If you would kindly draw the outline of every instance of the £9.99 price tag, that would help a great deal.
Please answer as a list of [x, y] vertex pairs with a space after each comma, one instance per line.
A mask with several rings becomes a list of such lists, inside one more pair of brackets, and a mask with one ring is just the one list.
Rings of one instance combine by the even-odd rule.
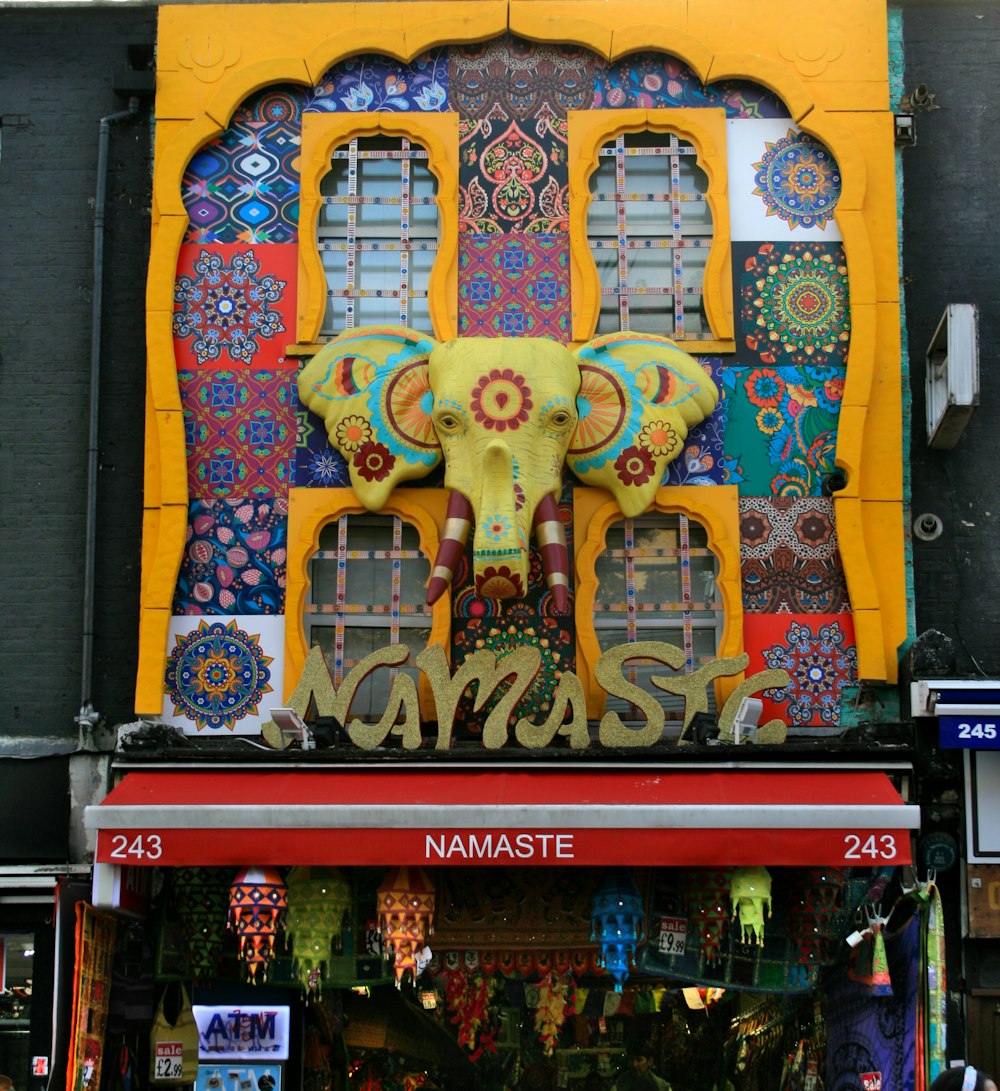
[[658, 941], [658, 949], [660, 953], [677, 956], [684, 955], [686, 947], [687, 925], [687, 918], [675, 917], [662, 917], [660, 921], [660, 931]]
[[183, 1044], [179, 1042], [156, 1042], [155, 1046], [154, 1067], [154, 1079], [161, 1080], [180, 1080], [183, 1076]]

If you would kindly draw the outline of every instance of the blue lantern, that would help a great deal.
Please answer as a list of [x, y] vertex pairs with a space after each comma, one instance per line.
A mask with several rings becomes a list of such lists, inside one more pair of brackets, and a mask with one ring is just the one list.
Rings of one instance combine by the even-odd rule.
[[609, 869], [593, 899], [592, 908], [592, 940], [596, 940], [601, 947], [600, 963], [613, 979], [615, 991], [621, 992], [637, 947], [644, 938], [644, 914], [642, 897], [629, 869], [620, 867]]

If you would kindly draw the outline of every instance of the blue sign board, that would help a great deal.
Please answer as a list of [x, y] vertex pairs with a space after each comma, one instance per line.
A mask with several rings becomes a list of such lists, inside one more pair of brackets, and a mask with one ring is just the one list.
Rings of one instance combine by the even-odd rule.
[[939, 715], [940, 743], [941, 748], [955, 748], [980, 750], [1000, 749], [1000, 706], [994, 713], [984, 712], [973, 715]]

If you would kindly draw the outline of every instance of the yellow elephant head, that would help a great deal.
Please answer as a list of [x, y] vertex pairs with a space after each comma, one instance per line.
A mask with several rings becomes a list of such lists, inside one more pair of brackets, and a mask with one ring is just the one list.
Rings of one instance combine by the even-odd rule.
[[609, 489], [626, 517], [636, 516], [650, 508], [669, 462], [681, 452], [688, 430], [711, 414], [718, 402], [718, 390], [701, 366], [670, 340], [651, 334], [619, 333], [602, 336], [575, 351], [545, 338], [470, 338], [441, 343], [405, 327], [368, 327], [344, 332], [315, 355], [297, 380], [302, 403], [324, 418], [330, 441], [347, 459], [354, 492], [370, 511], [380, 510], [397, 484], [426, 475], [445, 458], [445, 485], [452, 490], [446, 530], [428, 588], [428, 603], [436, 600], [447, 587], [474, 524], [473, 561], [477, 594], [490, 598], [521, 597], [528, 586], [529, 538], [534, 529], [556, 610], [566, 611], [568, 600], [568, 557], [556, 505], [565, 465], [584, 483]]

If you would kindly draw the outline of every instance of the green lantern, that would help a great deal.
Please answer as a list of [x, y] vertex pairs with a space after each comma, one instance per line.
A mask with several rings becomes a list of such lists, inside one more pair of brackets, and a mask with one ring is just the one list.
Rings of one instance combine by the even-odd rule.
[[287, 878], [288, 900], [286, 935], [292, 946], [293, 968], [308, 995], [319, 994], [324, 964], [329, 961], [333, 937], [340, 934], [345, 912], [351, 908], [352, 900], [351, 886], [336, 868], [299, 866], [292, 869]]
[[226, 869], [199, 867], [179, 867], [174, 869], [172, 879], [172, 892], [175, 909], [183, 930], [190, 976], [196, 982], [211, 981], [216, 974], [222, 957], [226, 918], [229, 905], [230, 874]]

